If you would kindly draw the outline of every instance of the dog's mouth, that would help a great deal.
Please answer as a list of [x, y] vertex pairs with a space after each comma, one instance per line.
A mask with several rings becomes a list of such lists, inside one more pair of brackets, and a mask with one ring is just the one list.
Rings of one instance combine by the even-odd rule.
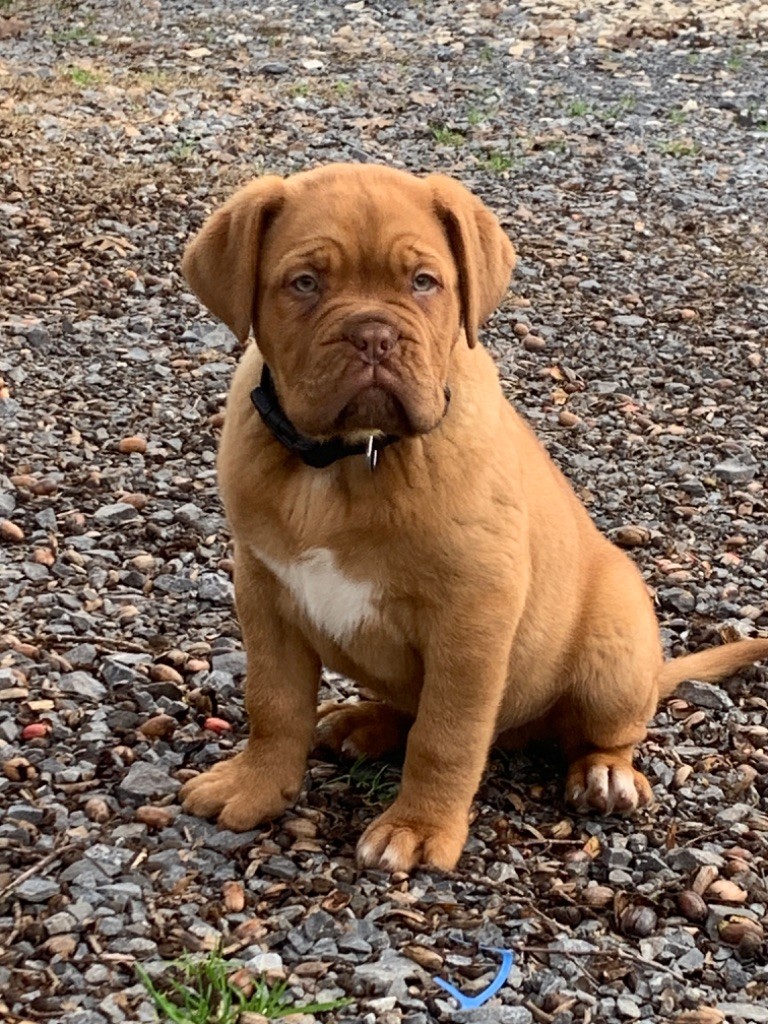
[[385, 364], [363, 366], [349, 367], [321, 392], [317, 391], [314, 401], [297, 401], [296, 392], [286, 394], [286, 411], [298, 429], [308, 436], [322, 440], [340, 436], [346, 438], [363, 434], [382, 434], [400, 437], [410, 437], [427, 434], [438, 426], [447, 412], [450, 393], [442, 382], [402, 376], [396, 369]]
[[344, 406], [336, 420], [335, 428], [337, 433], [344, 435], [356, 431], [374, 431], [401, 436], [417, 432], [414, 427], [400, 399], [393, 393], [379, 383], [372, 383], [361, 390]]
[[412, 389], [384, 367], [376, 367], [370, 374], [370, 379], [362, 381], [351, 396], [342, 407], [335, 421], [335, 431], [343, 435], [360, 431], [380, 432], [401, 437], [422, 435], [431, 432], [442, 420], [447, 412], [451, 393], [446, 386], [442, 387], [440, 395], [430, 395], [427, 402], [422, 389]]

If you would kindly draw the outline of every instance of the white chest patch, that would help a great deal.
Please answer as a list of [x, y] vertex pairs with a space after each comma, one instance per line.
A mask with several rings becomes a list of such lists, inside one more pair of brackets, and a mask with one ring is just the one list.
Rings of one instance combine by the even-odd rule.
[[376, 617], [378, 589], [372, 582], [351, 579], [336, 567], [334, 552], [325, 548], [313, 548], [306, 551], [292, 564], [283, 563], [255, 549], [255, 556], [288, 588], [299, 605], [315, 627], [325, 635], [340, 643], [354, 635], [360, 626]]

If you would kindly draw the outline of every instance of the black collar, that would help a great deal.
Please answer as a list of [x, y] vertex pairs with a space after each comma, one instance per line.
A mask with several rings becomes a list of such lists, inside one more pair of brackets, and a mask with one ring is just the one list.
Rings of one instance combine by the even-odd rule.
[[251, 401], [267, 427], [273, 435], [287, 450], [301, 458], [304, 463], [314, 468], [324, 468], [343, 458], [353, 455], [367, 454], [372, 469], [375, 464], [378, 451], [400, 439], [394, 435], [375, 436], [370, 443], [349, 444], [338, 436], [323, 442], [301, 435], [287, 417], [280, 404], [268, 366], [264, 362], [260, 385], [251, 391]]

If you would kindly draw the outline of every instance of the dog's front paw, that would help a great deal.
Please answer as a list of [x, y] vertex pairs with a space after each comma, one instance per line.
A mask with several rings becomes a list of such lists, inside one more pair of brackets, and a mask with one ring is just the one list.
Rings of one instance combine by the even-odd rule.
[[595, 753], [579, 759], [569, 766], [566, 782], [566, 799], [577, 811], [584, 812], [592, 810], [602, 814], [629, 814], [653, 801], [652, 789], [647, 779], [626, 760], [609, 754]]
[[456, 866], [467, 837], [468, 825], [454, 822], [439, 825], [432, 821], [417, 820], [414, 816], [402, 814], [395, 803], [369, 826], [359, 841], [357, 848], [357, 858], [360, 865], [392, 872], [409, 871], [421, 866], [450, 871]]
[[219, 826], [234, 831], [245, 831], [278, 816], [297, 798], [304, 770], [290, 770], [285, 763], [281, 764], [274, 758], [259, 756], [257, 752], [248, 749], [229, 760], [223, 761], [186, 783], [181, 792], [182, 805], [186, 812], [205, 818], [217, 817]]

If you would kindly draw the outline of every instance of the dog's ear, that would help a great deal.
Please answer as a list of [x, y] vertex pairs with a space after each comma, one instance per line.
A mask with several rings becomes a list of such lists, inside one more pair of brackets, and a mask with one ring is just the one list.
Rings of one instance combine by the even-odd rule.
[[285, 183], [281, 177], [265, 175], [242, 188], [208, 218], [199, 232], [187, 247], [182, 260], [182, 271], [191, 288], [210, 311], [227, 325], [242, 343], [246, 340], [254, 317], [258, 272], [258, 264], [263, 235], [268, 224], [285, 200]]
[[512, 244], [493, 213], [476, 197], [463, 186], [447, 176], [436, 174], [427, 177], [426, 182], [432, 190], [436, 213], [443, 223], [458, 271], [463, 322], [468, 344], [471, 348], [477, 344], [478, 330], [498, 305], [507, 289], [516, 258]]

